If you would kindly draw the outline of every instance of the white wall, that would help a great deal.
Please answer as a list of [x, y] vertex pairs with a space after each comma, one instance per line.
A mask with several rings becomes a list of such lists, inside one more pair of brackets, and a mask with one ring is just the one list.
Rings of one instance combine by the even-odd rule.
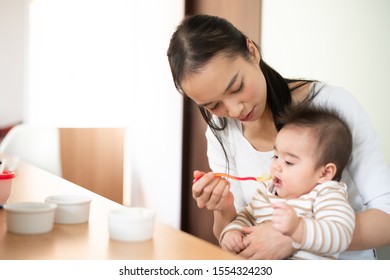
[[25, 51], [24, 46], [26, 41], [25, 32], [25, 0], [0, 0], [0, 128], [6, 127], [15, 123], [22, 121], [23, 117], [23, 101], [24, 79]]
[[184, 16], [184, 0], [159, 1], [153, 0], [0, 0], [0, 113], [1, 121], [4, 104], [9, 108], [4, 115], [12, 117], [11, 112], [18, 113], [18, 118], [24, 117], [24, 121], [37, 125], [65, 127], [126, 127], [125, 184], [126, 190], [131, 190], [131, 196], [124, 198], [132, 206], [146, 206], [156, 209], [160, 221], [178, 228], [180, 224], [182, 129], [182, 97], [175, 88], [170, 73], [166, 52], [171, 34]]
[[138, 33], [135, 42], [136, 69], [137, 93], [133, 97], [133, 103], [130, 120], [133, 133], [130, 140], [132, 151], [132, 170], [131, 174], [132, 190], [131, 204], [135, 206], [140, 205], [145, 205], [156, 208], [162, 221], [179, 228], [180, 224], [181, 203], [182, 137], [182, 125], [183, 111], [182, 96], [178, 93], [173, 83], [166, 54], [171, 36], [184, 15], [184, 1], [180, 0], [161, 1], [157, 0], [150, 1], [138, 0], [136, 10], [136, 26]]
[[386, 0], [286, 0], [263, 0], [262, 15], [261, 46], [264, 59], [285, 77], [300, 78], [311, 78], [320, 80], [343, 87], [353, 93], [367, 111], [373, 123], [377, 130], [386, 159], [390, 164], [390, 131], [388, 121], [390, 117], [390, 89], [389, 85], [390, 69], [390, 1]]

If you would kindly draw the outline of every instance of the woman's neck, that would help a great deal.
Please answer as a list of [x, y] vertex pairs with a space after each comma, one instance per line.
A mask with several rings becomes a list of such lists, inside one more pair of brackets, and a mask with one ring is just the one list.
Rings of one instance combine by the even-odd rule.
[[[256, 121], [247, 123], [248, 122], [242, 122], [243, 135], [256, 150], [261, 151], [269, 151], [273, 150], [274, 146], [274, 142], [276, 137], [277, 131], [274, 121], [272, 113], [269, 107], [267, 106], [261, 118]], [[292, 100], [293, 104], [298, 104], [307, 98], [310, 92], [311, 82], [305, 83], [297, 81], [289, 84], [290, 88], [296, 88], [292, 93]], [[303, 84], [300, 87], [299, 84]]]
[[247, 123], [242, 123], [243, 134], [245, 138], [249, 141], [254, 148], [259, 151], [269, 151], [273, 150], [275, 138], [276, 138], [277, 130], [273, 118], [271, 110], [267, 107], [262, 117], [256, 121]]

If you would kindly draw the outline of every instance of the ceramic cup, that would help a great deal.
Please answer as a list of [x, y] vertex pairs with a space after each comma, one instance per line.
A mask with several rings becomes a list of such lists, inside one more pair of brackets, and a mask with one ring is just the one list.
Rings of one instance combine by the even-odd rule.
[[48, 232], [52, 230], [53, 228], [56, 205], [52, 203], [34, 202], [20, 202], [16, 203], [4, 204], [4, 209], [6, 210], [7, 224], [7, 231], [20, 234], [39, 234]]
[[108, 214], [108, 227], [110, 238], [113, 240], [125, 242], [137, 242], [144, 241], [152, 239], [154, 230], [155, 216], [155, 212], [150, 209], [139, 207], [131, 207], [127, 208], [123, 208], [111, 210]]
[[6, 203], [10, 195], [14, 177], [15, 179], [15, 173], [13, 172], [5, 171], [1, 174], [0, 175], [0, 208]]
[[64, 224], [76, 224], [88, 222], [90, 209], [91, 198], [86, 196], [76, 195], [54, 195], [46, 198], [45, 202], [53, 203], [57, 205], [55, 216], [55, 223]]

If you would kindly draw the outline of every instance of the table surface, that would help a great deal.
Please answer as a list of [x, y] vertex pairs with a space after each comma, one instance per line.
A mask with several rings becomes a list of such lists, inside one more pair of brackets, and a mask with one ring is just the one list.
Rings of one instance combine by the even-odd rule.
[[92, 196], [89, 223], [67, 225], [55, 224], [53, 230], [45, 234], [25, 235], [11, 233], [7, 231], [6, 222], [6, 210], [0, 209], [0, 259], [17, 260], [28, 260], [37, 259], [44, 260], [59, 259], [64, 260], [68, 259], [75, 260], [88, 259], [92, 260], [101, 259], [113, 259], [120, 260], [124, 259], [143, 260], [181, 260], [240, 259], [236, 256], [228, 253], [217, 246], [201, 239], [162, 223], [156, 220], [154, 235], [152, 240], [140, 242], [124, 242], [114, 241], [109, 238], [107, 222], [107, 215], [110, 210], [126, 206], [121, 205], [79, 186], [36, 167], [20, 161], [16, 174], [9, 202], [30, 201], [44, 201], [46, 196], [60, 194], [82, 194]]

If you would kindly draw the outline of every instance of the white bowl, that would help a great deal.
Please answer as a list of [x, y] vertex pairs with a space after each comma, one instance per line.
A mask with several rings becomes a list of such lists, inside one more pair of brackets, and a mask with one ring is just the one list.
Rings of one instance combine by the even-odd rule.
[[55, 196], [50, 196], [45, 199], [45, 202], [53, 203], [57, 205], [55, 216], [55, 223], [64, 224], [76, 224], [88, 222], [90, 209], [91, 198], [86, 196], [76, 195], [53, 195]]
[[152, 239], [154, 230], [155, 214], [153, 210], [145, 208], [139, 207], [131, 207], [127, 208], [123, 208], [111, 210], [108, 214], [108, 227], [110, 238], [113, 240], [125, 242], [137, 242], [144, 241]]
[[3, 205], [6, 211], [7, 221], [7, 231], [20, 234], [39, 234], [48, 232], [52, 230], [54, 222], [55, 210], [57, 205], [52, 203], [34, 202], [21, 202], [17, 203], [12, 203]]

